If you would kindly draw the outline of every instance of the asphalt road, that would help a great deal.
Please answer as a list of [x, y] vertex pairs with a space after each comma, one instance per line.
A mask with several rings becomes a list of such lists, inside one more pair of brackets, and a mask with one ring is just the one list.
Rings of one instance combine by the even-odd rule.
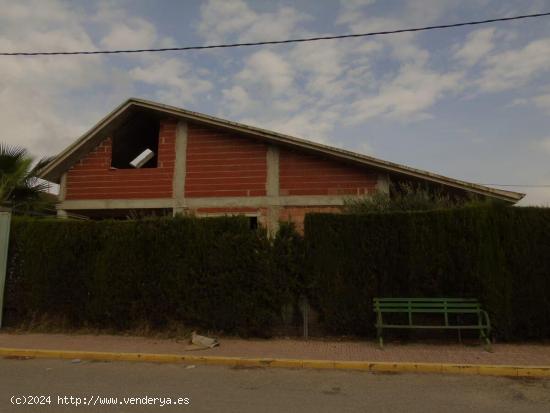
[[[254, 368], [250, 369], [198, 365], [190, 368], [180, 364], [127, 363], [121, 362], [77, 362], [58, 360], [37, 360], [0, 359], [0, 412], [157, 412], [185, 411], [208, 412], [405, 412], [411, 413], [431, 411], [438, 412], [550, 412], [550, 380], [497, 378], [489, 377], [442, 375], [385, 374], [345, 371], [273, 369]], [[116, 406], [97, 405], [116, 396]], [[167, 397], [181, 405], [159, 406]], [[36, 405], [13, 404], [24, 400], [45, 403]], [[152, 402], [154, 396], [156, 405], [124, 404]]]

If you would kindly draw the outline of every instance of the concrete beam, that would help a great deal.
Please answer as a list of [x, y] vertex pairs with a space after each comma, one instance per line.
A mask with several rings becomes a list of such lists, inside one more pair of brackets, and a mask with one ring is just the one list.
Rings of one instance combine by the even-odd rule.
[[[185, 198], [186, 207], [192, 209], [214, 207], [265, 207], [270, 205], [282, 207], [285, 206], [340, 206], [344, 204], [344, 197], [340, 196], [319, 196], [289, 196], [269, 197], [265, 196], [255, 197], [217, 197]], [[89, 200], [65, 200], [57, 205], [58, 210], [130, 209], [155, 208], [173, 208], [173, 198], [158, 199], [113, 199], [103, 200], [99, 199]], [[353, 196], [345, 196], [348, 198]]]
[[267, 169], [267, 175], [266, 190], [267, 196], [279, 196], [279, 148], [273, 145], [269, 145], [267, 151], [266, 159]]
[[104, 200], [100, 199], [88, 200], [66, 200], [56, 205], [58, 210], [84, 210], [107, 209], [131, 209], [154, 208], [164, 208], [173, 209], [173, 198], [163, 198], [161, 199], [108, 199]]
[[67, 185], [67, 172], [66, 172], [61, 175], [60, 182], [58, 198], [60, 202], [64, 201], [66, 197]]
[[279, 226], [280, 207], [278, 202], [280, 190], [279, 189], [279, 147], [270, 144], [268, 147], [266, 156], [267, 172], [266, 193], [268, 198], [266, 224], [269, 236], [275, 236], [278, 230]]
[[390, 195], [389, 194], [390, 181], [389, 174], [379, 174], [376, 186], [377, 191], [386, 194]]
[[186, 165], [188, 133], [187, 122], [181, 119], [177, 124], [176, 132], [175, 153], [175, 158], [173, 182], [173, 215], [180, 213], [184, 213], [186, 209], [185, 196]]
[[[277, 206], [340, 206], [344, 204], [344, 196], [327, 196], [321, 195], [319, 196], [288, 196], [270, 197], [266, 196], [252, 197], [213, 197], [187, 198], [186, 201], [188, 207], [193, 209], [203, 207], [265, 207], [270, 205]], [[345, 196], [348, 198], [353, 196]]]

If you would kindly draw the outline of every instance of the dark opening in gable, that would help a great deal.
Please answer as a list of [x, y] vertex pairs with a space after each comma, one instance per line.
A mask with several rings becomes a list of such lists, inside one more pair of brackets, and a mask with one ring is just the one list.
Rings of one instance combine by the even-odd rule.
[[132, 116], [121, 126], [113, 133], [112, 156], [111, 166], [120, 169], [134, 169], [129, 163], [147, 149], [154, 152], [153, 158], [143, 165], [142, 168], [157, 168], [158, 150], [159, 122], [158, 120], [143, 113], [139, 113]]

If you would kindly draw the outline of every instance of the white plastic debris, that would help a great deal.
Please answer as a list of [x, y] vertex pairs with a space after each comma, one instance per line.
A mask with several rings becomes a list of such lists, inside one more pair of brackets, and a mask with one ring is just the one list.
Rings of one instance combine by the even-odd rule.
[[191, 343], [198, 346], [205, 348], [211, 348], [215, 347], [219, 345], [219, 343], [216, 339], [196, 334], [197, 333], [193, 331], [191, 337]]
[[149, 149], [147, 149], [144, 151], [134, 159], [129, 164], [135, 168], [140, 168], [151, 159], [154, 157], [154, 152]]

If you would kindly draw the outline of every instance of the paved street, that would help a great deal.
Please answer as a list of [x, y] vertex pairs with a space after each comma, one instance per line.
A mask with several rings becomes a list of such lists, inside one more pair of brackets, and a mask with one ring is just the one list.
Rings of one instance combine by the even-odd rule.
[[[310, 412], [358, 411], [381, 412], [421, 412], [430, 411], [461, 412], [467, 411], [500, 412], [550, 412], [550, 380], [496, 378], [469, 376], [394, 374], [373, 374], [364, 372], [278, 369], [239, 369], [215, 366], [196, 366], [191, 368], [181, 364], [78, 362], [63, 360], [32, 360], [0, 359], [0, 412], [55, 412], [76, 411], [99, 412], [169, 411], [224, 412], [270, 412], [291, 411]], [[51, 405], [12, 405], [10, 399], [12, 395], [21, 396], [50, 396]], [[158, 397], [156, 407], [149, 405], [125, 404], [132, 396], [144, 402], [146, 397]], [[183, 402], [188, 397], [189, 404], [162, 407], [158, 405], [167, 397]], [[97, 406], [69, 405], [71, 395], [74, 403], [92, 400]], [[116, 406], [98, 406], [112, 397], [117, 397]], [[58, 395], [64, 400], [64, 405], [58, 404]]]

